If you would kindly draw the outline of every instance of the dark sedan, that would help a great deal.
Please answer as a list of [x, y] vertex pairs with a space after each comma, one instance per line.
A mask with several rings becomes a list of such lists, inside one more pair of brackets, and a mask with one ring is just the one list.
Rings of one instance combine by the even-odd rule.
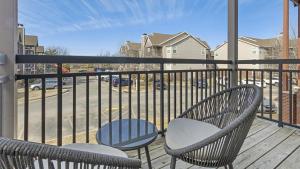
[[156, 80], [158, 81], [155, 81], [155, 85], [157, 90], [160, 90], [161, 86], [162, 86], [163, 86], [163, 88], [164, 90], [167, 89], [167, 84], [163, 83], [163, 84], [164, 85], [161, 85], [161, 81], [160, 80]]
[[129, 79], [125, 79], [123, 78], [120, 80], [119, 78], [115, 78], [115, 80], [114, 78], [112, 83], [114, 87], [116, 87], [120, 85], [123, 86], [129, 86], [131, 84], [132, 85], [133, 84], [131, 79], [131, 82]]
[[[204, 88], [208, 86], [207, 83], [207, 81], [205, 80], [198, 80], [198, 88]], [[197, 82], [195, 81], [193, 84], [193, 86], [197, 86]]]

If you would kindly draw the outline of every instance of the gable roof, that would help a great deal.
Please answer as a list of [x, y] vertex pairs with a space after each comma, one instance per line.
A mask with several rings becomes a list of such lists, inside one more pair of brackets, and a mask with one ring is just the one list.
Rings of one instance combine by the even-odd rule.
[[202, 43], [203, 43], [203, 44], [207, 49], [211, 49], [210, 48], [209, 44], [205, 41], [202, 40], [198, 37], [196, 37], [196, 41], [197, 40]]
[[[267, 48], [272, 48], [280, 44], [281, 44], [282, 38], [280, 37], [270, 38], [264, 39], [249, 37], [244, 36], [237, 39], [241, 42], [243, 42], [256, 47]], [[224, 45], [228, 43], [226, 42], [224, 42], [224, 43], [216, 47], [216, 49], [214, 51], [220, 48]], [[292, 39], [291, 41], [290, 39], [290, 44], [294, 44], [297, 43], [296, 40]]]
[[152, 45], [157, 46], [158, 46], [163, 42], [177, 35], [178, 34], [167, 34], [155, 33], [151, 33], [153, 34], [148, 35], [149, 38], [152, 44]]
[[29, 35], [25, 35], [25, 45], [32, 46], [38, 46], [38, 37], [37, 36]]
[[204, 42], [199, 39], [201, 38], [195, 38], [194, 36], [190, 35], [189, 35], [185, 37], [180, 39], [177, 41], [176, 41], [173, 43], [167, 46], [172, 46], [184, 41], [190, 38], [192, 38], [197, 42], [208, 49], [210, 49], [206, 42], [204, 44]]
[[167, 39], [159, 44], [161, 45], [162, 47], [164, 43], [165, 44], [171, 41], [171, 40], [175, 40], [176, 42], [176, 38], [179, 38], [183, 35], [185, 35], [185, 37], [189, 36], [189, 34], [185, 32], [180, 32], [176, 34], [168, 39]]
[[280, 39], [278, 38], [261, 39], [258, 38], [246, 37], [242, 37], [238, 39], [241, 41], [245, 41], [244, 42], [252, 44], [259, 47], [264, 47], [266, 48], [275, 46], [278, 42], [279, 44]]
[[130, 50], [140, 50], [141, 48], [141, 43], [137, 43], [128, 41], [127, 44]]

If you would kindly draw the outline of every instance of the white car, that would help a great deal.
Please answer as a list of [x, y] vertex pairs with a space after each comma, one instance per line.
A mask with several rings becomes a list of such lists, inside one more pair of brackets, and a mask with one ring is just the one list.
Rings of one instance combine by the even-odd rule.
[[[265, 88], [266, 87], [266, 83], [263, 79], [263, 83], [262, 84], [260, 79], [256, 79], [255, 82], [255, 84], [256, 86]], [[248, 84], [254, 84], [254, 80], [252, 79], [248, 79]], [[242, 80], [242, 84], [247, 84], [247, 80]]]
[[278, 86], [279, 82], [279, 78], [278, 77], [274, 77], [270, 80], [271, 79], [265, 79], [263, 80], [267, 83], [265, 84], [271, 84], [277, 86]]

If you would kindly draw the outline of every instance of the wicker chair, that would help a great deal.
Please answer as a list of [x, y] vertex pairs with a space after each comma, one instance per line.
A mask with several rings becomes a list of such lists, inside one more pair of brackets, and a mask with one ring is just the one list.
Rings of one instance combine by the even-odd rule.
[[[0, 168], [3, 169], [70, 169], [77, 169], [81, 168], [88, 169], [110, 168], [129, 169], [136, 169], [141, 168], [141, 164], [140, 160], [128, 159], [126, 154], [119, 150], [109, 147], [100, 145], [84, 144], [74, 144], [68, 145], [64, 147], [60, 147], [49, 145], [29, 142], [9, 139], [5, 138], [0, 138]], [[97, 153], [97, 151], [101, 151]]]
[[262, 94], [261, 89], [253, 85], [244, 85], [232, 88], [231, 88], [216, 94], [198, 103], [186, 111], [178, 118], [170, 122], [167, 130], [165, 144], [166, 153], [172, 156], [170, 169], [174, 169], [176, 165], [176, 159], [180, 159], [186, 162], [203, 167], [226, 167], [233, 168], [232, 163], [235, 159], [244, 141], [256, 115], [256, 112], [262, 100]]

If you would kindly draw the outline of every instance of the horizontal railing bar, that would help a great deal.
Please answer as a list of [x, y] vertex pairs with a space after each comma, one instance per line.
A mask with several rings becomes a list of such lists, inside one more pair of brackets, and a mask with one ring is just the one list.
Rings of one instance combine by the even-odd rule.
[[78, 63], [79, 64], [89, 63], [94, 64], [106, 63], [123, 64], [158, 64], [162, 63], [169, 64], [231, 64], [232, 62], [228, 60], [216, 60], [194, 59], [174, 59], [154, 57], [155, 58], [144, 58], [122, 57], [118, 57], [96, 56], [60, 56], [42, 55], [44, 56], [36, 55], [16, 55], [16, 62], [17, 64], [24, 63], [32, 63], [57, 64], [73, 63], [74, 64]]
[[[121, 75], [128, 74], [144, 74], [149, 73], [147, 74], [156, 73], [160, 73], [160, 70], [154, 70], [150, 71], [125, 71], [107, 72], [93, 72], [75, 73], [67, 73], [60, 75], [63, 77], [72, 77], [77, 76], [75, 77], [82, 76], [90, 76], [109, 75], [116, 75], [123, 74]], [[59, 76], [56, 74], [36, 74], [24, 75], [18, 74], [20, 75], [16, 75], [16, 80], [21, 80], [27, 78], [56, 78]], [[214, 71], [211, 69], [196, 69], [194, 70], [164, 70], [164, 73], [168, 73], [183, 72], [191, 72], [210, 71]], [[230, 70], [228, 69], [217, 69], [220, 70]]]
[[300, 59], [276, 59], [268, 60], [270, 59], [266, 59], [264, 60], [237, 60], [236, 63], [239, 64], [300, 64]]
[[[242, 68], [244, 69], [236, 69], [239, 71], [259, 71], [257, 72], [262, 71], [266, 71], [279, 72], [279, 70], [277, 69], [248, 69]], [[282, 72], [296, 72], [294, 73], [299, 72], [300, 72], [300, 70], [288, 70], [284, 69], [286, 70], [282, 70]], [[218, 68], [217, 70], [219, 70]]]

